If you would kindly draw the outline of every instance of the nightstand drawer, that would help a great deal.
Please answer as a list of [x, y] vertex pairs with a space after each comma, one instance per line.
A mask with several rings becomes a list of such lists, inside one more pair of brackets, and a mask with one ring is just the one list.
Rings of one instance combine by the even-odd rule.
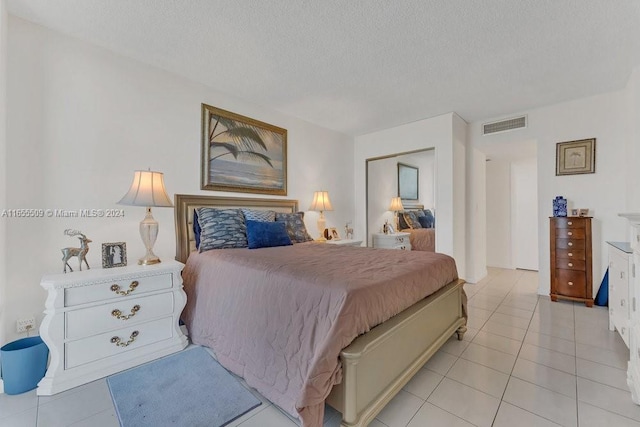
[[584, 296], [586, 288], [586, 276], [584, 271], [579, 271], [560, 269], [556, 269], [556, 280], [557, 292], [563, 295], [574, 297], [580, 297]]
[[560, 239], [556, 239], [556, 248], [561, 249], [578, 249], [585, 250], [585, 239], [564, 239], [558, 238]]
[[65, 307], [78, 305], [86, 303], [111, 299], [115, 298], [134, 297], [143, 293], [158, 290], [171, 288], [173, 285], [171, 274], [162, 274], [151, 276], [141, 276], [134, 279], [117, 280], [86, 286], [65, 288]]
[[586, 260], [586, 253], [584, 249], [556, 249], [556, 259], [565, 259]]
[[558, 229], [556, 232], [556, 238], [581, 239], [585, 238], [585, 228], [568, 228], [566, 229]]
[[147, 321], [165, 315], [171, 315], [174, 309], [174, 294], [170, 292], [150, 296], [114, 301], [102, 305], [66, 312], [66, 339], [76, 339], [112, 330]]
[[586, 267], [586, 263], [584, 260], [564, 259], [556, 259], [556, 267], [560, 269], [567, 269], [572, 270], [585, 271]]
[[[173, 333], [172, 316], [161, 319], [124, 328], [79, 340], [65, 343], [65, 369], [68, 369], [133, 350], [137, 349], [146, 345], [155, 343], [172, 337]], [[119, 346], [117, 342], [113, 342], [119, 339]]]
[[567, 218], [556, 217], [554, 219], [555, 223], [555, 227], [559, 229], [570, 228], [585, 228], [586, 221], [585, 218], [575, 217], [565, 217]]

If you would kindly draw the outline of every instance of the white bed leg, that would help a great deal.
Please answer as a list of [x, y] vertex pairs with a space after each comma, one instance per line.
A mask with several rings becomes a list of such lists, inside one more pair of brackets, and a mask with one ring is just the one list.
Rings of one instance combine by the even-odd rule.
[[464, 326], [461, 326], [456, 330], [457, 338], [459, 341], [463, 340], [464, 335], [467, 330], [467, 329], [466, 325], [462, 325]]

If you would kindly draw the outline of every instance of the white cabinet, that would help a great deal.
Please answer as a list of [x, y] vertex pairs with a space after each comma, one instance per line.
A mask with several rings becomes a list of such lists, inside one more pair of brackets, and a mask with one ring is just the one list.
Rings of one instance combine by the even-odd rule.
[[627, 377], [627, 383], [630, 389], [633, 402], [640, 405], [640, 314], [638, 310], [638, 303], [637, 299], [640, 294], [640, 275], [636, 273], [640, 260], [640, 213], [630, 213], [628, 214], [618, 214], [628, 219], [630, 226], [630, 246], [632, 250], [632, 260], [630, 265], [629, 278], [629, 334], [629, 341], [630, 359], [628, 364]]
[[45, 376], [38, 385], [37, 395], [51, 395], [161, 357], [183, 349], [187, 344], [187, 339], [179, 327], [179, 317], [186, 303], [186, 295], [182, 287], [181, 271], [184, 265], [175, 261], [147, 266], [132, 266], [109, 269], [96, 269], [44, 276], [40, 285], [49, 292], [45, 305], [45, 316], [40, 329], [40, 335], [49, 348], [51, 357], [49, 366]]
[[628, 242], [607, 242], [609, 245], [609, 274], [608, 278], [609, 288], [609, 329], [618, 331], [628, 348], [630, 335], [629, 332], [631, 307], [630, 288], [631, 273], [633, 268], [633, 258], [631, 246]]
[[394, 249], [401, 250], [411, 250], [410, 238], [410, 234], [405, 232], [399, 232], [394, 234], [374, 233], [373, 236], [373, 247], [376, 248]]
[[337, 245], [352, 246], [357, 246], [357, 247], [361, 246], [362, 242], [362, 240], [349, 239], [343, 239], [339, 240], [327, 240], [326, 243], [329, 244]]

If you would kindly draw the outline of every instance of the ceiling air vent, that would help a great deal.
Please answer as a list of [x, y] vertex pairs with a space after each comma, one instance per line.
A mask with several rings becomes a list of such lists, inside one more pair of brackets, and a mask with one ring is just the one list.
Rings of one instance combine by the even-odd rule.
[[517, 117], [483, 124], [483, 135], [487, 135], [513, 130], [524, 128], [527, 126], [527, 116]]

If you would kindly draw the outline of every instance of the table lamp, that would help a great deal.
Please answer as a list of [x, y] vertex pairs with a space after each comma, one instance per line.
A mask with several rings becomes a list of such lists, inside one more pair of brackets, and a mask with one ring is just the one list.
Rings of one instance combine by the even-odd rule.
[[157, 222], [152, 215], [151, 207], [174, 207], [166, 192], [163, 179], [163, 173], [148, 170], [144, 171], [139, 170], [134, 172], [134, 177], [130, 189], [118, 203], [123, 205], [142, 206], [146, 207], [146, 216], [140, 223], [140, 234], [146, 249], [146, 254], [143, 258], [139, 259], [138, 264], [145, 265], [160, 263], [160, 259], [153, 253], [153, 246], [156, 242], [159, 227]]
[[328, 195], [328, 191], [315, 191], [313, 201], [309, 209], [309, 210], [314, 211], [319, 211], [320, 215], [317, 224], [318, 229], [320, 236], [316, 241], [326, 241], [326, 238], [324, 236], [324, 231], [326, 227], [326, 222], [324, 216], [324, 211], [332, 211], [333, 209]]
[[399, 232], [399, 227], [398, 212], [404, 210], [403, 203], [402, 205], [401, 197], [394, 197], [391, 199], [391, 203], [389, 209], [391, 211], [394, 213], [394, 218], [395, 232]]

